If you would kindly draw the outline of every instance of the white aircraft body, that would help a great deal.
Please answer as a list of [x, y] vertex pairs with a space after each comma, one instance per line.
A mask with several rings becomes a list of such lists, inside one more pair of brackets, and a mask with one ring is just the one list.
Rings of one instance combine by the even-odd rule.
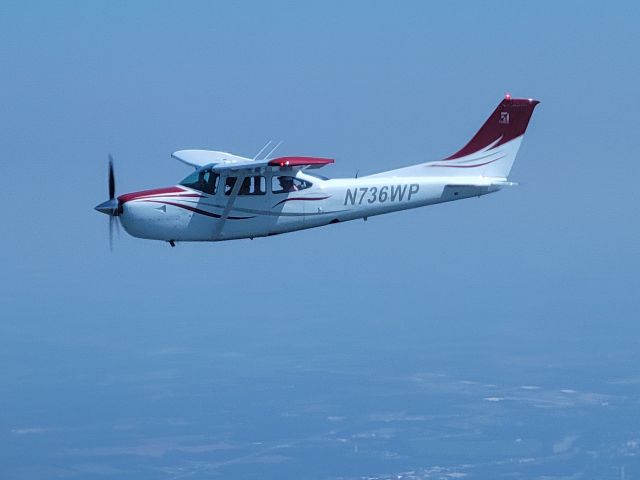
[[332, 163], [333, 159], [310, 157], [247, 158], [223, 152], [200, 150], [184, 150], [173, 153], [173, 157], [195, 168], [194, 172], [176, 186], [125, 194], [115, 198], [115, 184], [111, 158], [109, 169], [109, 200], [94, 208], [110, 216], [110, 233], [114, 220], [119, 220], [127, 232], [134, 237], [167, 241], [174, 247], [175, 242], [194, 241], [217, 241], [268, 236], [316, 227], [419, 207], [484, 195], [513, 184], [508, 177], [534, 108], [540, 102], [532, 99], [512, 99], [508, 94], [471, 140], [459, 151], [443, 160], [426, 162], [362, 177], [329, 179], [312, 174], [310, 170]]

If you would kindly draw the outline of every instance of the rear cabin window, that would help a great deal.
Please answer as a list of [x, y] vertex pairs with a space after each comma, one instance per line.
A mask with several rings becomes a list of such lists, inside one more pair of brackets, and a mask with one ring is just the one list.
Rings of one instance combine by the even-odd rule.
[[245, 177], [241, 186], [238, 193], [240, 195], [264, 195], [266, 192], [266, 181], [265, 177], [261, 176], [251, 176], [249, 177]]
[[298, 191], [310, 188], [312, 185], [312, 183], [301, 179], [289, 176], [273, 176], [271, 188], [272, 188], [272, 193], [278, 194], [281, 193], [286, 193]]
[[[266, 181], [265, 177], [259, 176], [249, 176], [243, 178], [242, 183], [238, 191], [238, 195], [264, 195], [266, 192]], [[229, 196], [233, 190], [238, 177], [227, 177], [225, 184], [225, 189], [224, 191], [225, 195]]]

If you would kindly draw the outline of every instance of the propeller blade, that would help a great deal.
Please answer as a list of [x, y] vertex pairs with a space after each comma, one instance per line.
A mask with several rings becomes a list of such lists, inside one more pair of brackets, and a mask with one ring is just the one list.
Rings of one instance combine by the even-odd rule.
[[115, 219], [115, 217], [110, 215], [109, 220], [109, 247], [111, 252], [113, 252], [113, 223]]
[[120, 214], [119, 207], [119, 202], [115, 198], [115, 179], [113, 163], [113, 158], [110, 153], [108, 156], [108, 186], [109, 200], [106, 201], [96, 206], [95, 209], [100, 212], [109, 215], [109, 223], [108, 227], [109, 231], [109, 247], [111, 252], [113, 252], [114, 221], [116, 223], [115, 227], [119, 236], [120, 229], [119, 226], [119, 218], [115, 218]]
[[113, 158], [111, 154], [108, 155], [109, 161], [109, 177], [108, 181], [109, 195], [109, 199], [111, 200], [115, 198], [115, 180], [113, 164]]

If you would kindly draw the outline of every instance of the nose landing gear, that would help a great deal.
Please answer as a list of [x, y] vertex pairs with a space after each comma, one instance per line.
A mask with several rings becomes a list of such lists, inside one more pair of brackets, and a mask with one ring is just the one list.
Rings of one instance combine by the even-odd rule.
[[176, 245], [175, 241], [173, 240], [169, 240], [168, 243], [169, 243], [171, 247], [175, 247]]

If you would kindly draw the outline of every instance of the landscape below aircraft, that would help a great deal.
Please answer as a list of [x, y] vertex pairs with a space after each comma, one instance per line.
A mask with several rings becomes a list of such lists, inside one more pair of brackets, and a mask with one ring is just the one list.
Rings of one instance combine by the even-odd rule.
[[94, 208], [110, 216], [109, 227], [111, 241], [114, 222], [119, 220], [127, 232], [134, 237], [166, 241], [175, 247], [175, 242], [194, 241], [217, 241], [268, 236], [316, 227], [419, 207], [484, 195], [514, 184], [507, 180], [534, 108], [539, 102], [533, 99], [514, 99], [507, 94], [473, 138], [461, 149], [445, 159], [416, 164], [363, 177], [330, 179], [313, 174], [309, 171], [333, 163], [334, 159], [296, 156], [269, 158], [272, 152], [259, 159], [266, 146], [252, 159], [223, 152], [202, 150], [183, 150], [175, 152], [171, 156], [197, 169], [177, 185], [116, 196], [113, 162], [109, 157], [109, 199]]

